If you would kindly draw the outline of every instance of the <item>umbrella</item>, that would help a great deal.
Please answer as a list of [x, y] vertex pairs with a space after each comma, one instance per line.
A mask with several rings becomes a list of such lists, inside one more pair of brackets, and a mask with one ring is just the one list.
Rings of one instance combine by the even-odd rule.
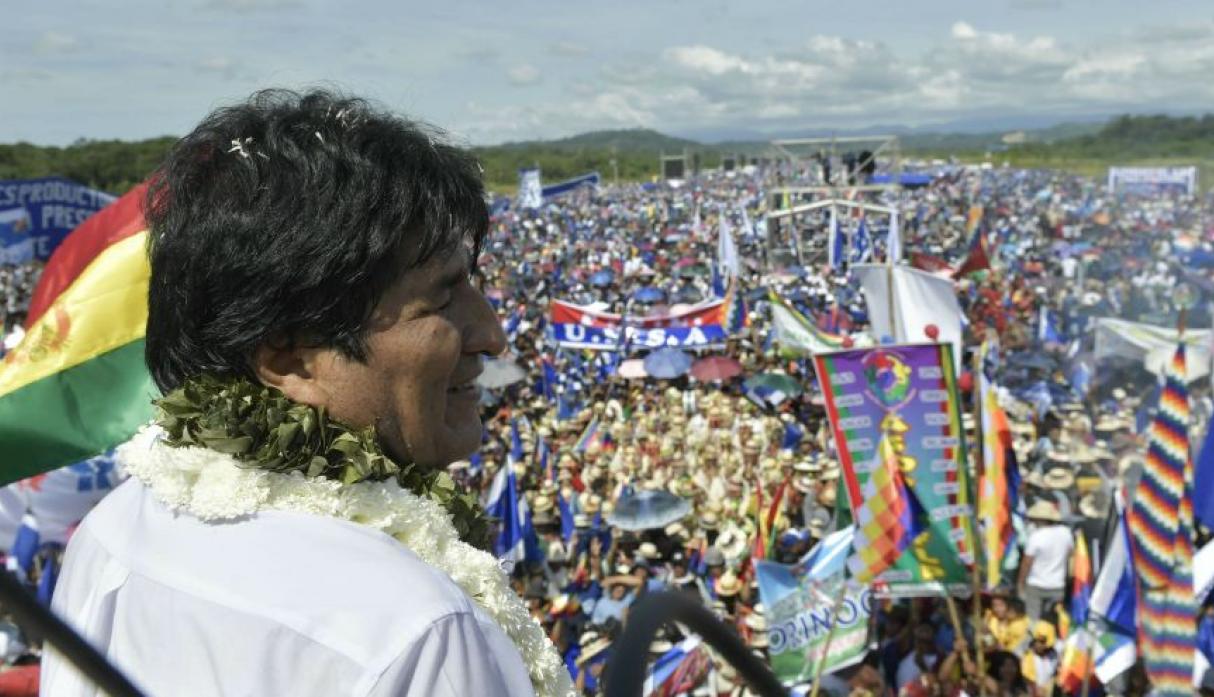
[[634, 300], [644, 303], [651, 303], [660, 301], [665, 298], [665, 293], [661, 289], [651, 286], [647, 286], [639, 289], [634, 293]]
[[796, 397], [802, 393], [802, 386], [793, 378], [785, 374], [775, 373], [764, 373], [748, 379], [744, 384], [746, 396], [757, 403], [762, 404], [778, 405], [788, 399]]
[[483, 371], [477, 379], [477, 384], [488, 389], [496, 389], [516, 383], [524, 379], [526, 375], [525, 371], [513, 362], [507, 359], [490, 358], [485, 360], [483, 366]]
[[629, 359], [620, 363], [617, 369], [617, 374], [624, 378], [631, 379], [640, 379], [648, 376], [644, 366], [644, 361], [640, 359]]
[[653, 352], [646, 356], [643, 363], [645, 371], [650, 376], [661, 379], [670, 379], [678, 377], [688, 372], [691, 367], [692, 359], [689, 355], [677, 349], [671, 348], [665, 348]]
[[691, 511], [691, 506], [688, 501], [666, 491], [645, 490], [634, 493], [626, 493], [618, 500], [612, 513], [607, 516], [607, 522], [611, 525], [625, 530], [634, 531], [662, 528], [686, 517]]
[[701, 295], [699, 291], [692, 286], [682, 286], [675, 292], [674, 297], [675, 300], [682, 303], [695, 303], [701, 299]]
[[591, 284], [598, 287], [604, 287], [610, 285], [614, 280], [614, 273], [608, 270], [602, 270], [593, 274], [590, 279]]
[[698, 380], [705, 381], [721, 381], [729, 379], [741, 373], [742, 368], [739, 362], [731, 358], [723, 356], [711, 356], [698, 361], [691, 367], [691, 375]]

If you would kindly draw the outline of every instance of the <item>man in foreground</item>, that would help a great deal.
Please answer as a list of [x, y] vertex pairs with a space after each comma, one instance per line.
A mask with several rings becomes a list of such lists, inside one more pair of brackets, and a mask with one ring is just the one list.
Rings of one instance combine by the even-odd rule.
[[[177, 144], [152, 181], [148, 200], [151, 270], [146, 352], [148, 367], [162, 392], [157, 421], [117, 451], [131, 478], [90, 513], [70, 544], [54, 607], [150, 695], [567, 695], [572, 688], [561, 659], [486, 551], [486, 519], [471, 496], [457, 491], [443, 467], [475, 451], [481, 435], [476, 382], [482, 355], [502, 353], [505, 339], [491, 309], [472, 282], [488, 219], [477, 163], [427, 128], [330, 94], [269, 91], [214, 113]], [[46, 660], [42, 694], [57, 697], [96, 694], [96, 690], [55, 654]]]

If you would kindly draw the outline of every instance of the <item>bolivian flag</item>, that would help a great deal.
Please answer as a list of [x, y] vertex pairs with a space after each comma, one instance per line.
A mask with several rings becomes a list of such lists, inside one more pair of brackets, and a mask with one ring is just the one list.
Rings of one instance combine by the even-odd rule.
[[61, 244], [50, 259], [35, 290], [28, 313], [25, 338], [0, 364], [0, 485], [89, 458], [124, 441], [152, 416], [151, 398], [158, 393], [143, 362], [149, 271], [146, 249], [147, 231], [141, 210], [147, 187], [142, 184], [81, 224]]

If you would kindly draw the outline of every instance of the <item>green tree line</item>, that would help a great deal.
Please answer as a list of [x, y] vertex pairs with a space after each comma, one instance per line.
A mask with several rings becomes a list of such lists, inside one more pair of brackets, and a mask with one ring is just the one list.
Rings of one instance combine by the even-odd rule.
[[[628, 131], [601, 131], [553, 141], [537, 141], [472, 148], [483, 166], [489, 188], [514, 188], [518, 169], [539, 165], [545, 182], [554, 182], [597, 170], [607, 182], [617, 175], [621, 181], [645, 181], [659, 175], [660, 154], [695, 153], [702, 168], [718, 167], [726, 152], [746, 152], [762, 143], [701, 144], [640, 129]], [[1063, 166], [1067, 162], [1124, 162], [1153, 158], [1181, 158], [1204, 159], [1214, 158], [1214, 114], [1197, 117], [1125, 116], [1114, 118], [1097, 132], [1045, 143], [1030, 143], [1011, 147], [1006, 153], [1012, 162], [1048, 162]], [[82, 140], [65, 147], [32, 145], [27, 143], [0, 144], [0, 179], [18, 179], [59, 175], [119, 195], [147, 177], [166, 154], [176, 138], [162, 137], [140, 141]]]

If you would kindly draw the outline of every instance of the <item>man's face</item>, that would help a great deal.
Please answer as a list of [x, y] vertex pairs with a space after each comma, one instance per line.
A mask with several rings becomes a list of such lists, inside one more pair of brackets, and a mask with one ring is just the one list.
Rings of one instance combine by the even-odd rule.
[[991, 608], [993, 615], [1000, 620], [1006, 619], [1008, 615], [1008, 607], [1006, 601], [1002, 598], [996, 597], [992, 599]]
[[481, 441], [482, 425], [479, 416], [479, 390], [475, 381], [481, 370], [481, 354], [498, 355], [505, 349], [505, 337], [493, 310], [470, 279], [470, 250], [462, 247], [452, 253], [437, 255], [425, 264], [407, 271], [402, 279], [388, 289], [374, 311], [367, 336], [368, 354], [365, 364], [345, 357], [333, 349], [322, 349], [314, 364], [316, 381], [328, 396], [326, 406], [334, 418], [353, 427], [374, 426], [383, 448], [396, 459], [440, 468], [473, 452]]

